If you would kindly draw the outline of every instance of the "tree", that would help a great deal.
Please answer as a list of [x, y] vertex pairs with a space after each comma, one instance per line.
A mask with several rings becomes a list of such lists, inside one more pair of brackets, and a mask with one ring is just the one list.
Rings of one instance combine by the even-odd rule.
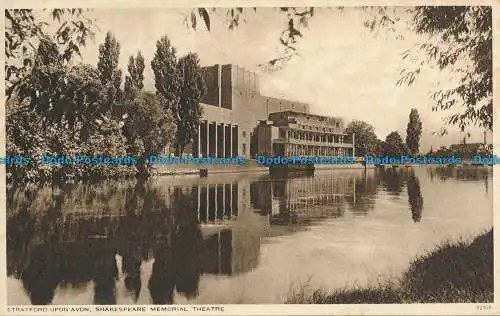
[[108, 110], [115, 109], [115, 106], [120, 96], [121, 77], [122, 73], [119, 67], [119, 61], [120, 45], [112, 33], [108, 31], [106, 35], [104, 43], [99, 46], [99, 54], [97, 66], [100, 76], [101, 82], [107, 91], [107, 99], [105, 103]]
[[17, 104], [15, 111], [34, 111], [39, 115], [36, 123], [45, 124], [57, 124], [71, 130], [79, 123], [88, 123], [103, 113], [102, 100], [103, 95], [98, 72], [89, 65], [79, 64], [71, 67], [63, 61], [57, 50], [57, 44], [43, 40], [39, 45], [34, 58], [34, 65], [17, 92], [13, 104]]
[[176, 49], [172, 46], [170, 41], [167, 36], [163, 36], [156, 44], [156, 49], [155, 54], [151, 62], [151, 67], [155, 77], [155, 86], [158, 94], [162, 96], [166, 102], [166, 106], [170, 108], [174, 116], [178, 116], [178, 109], [181, 81], [177, 66]]
[[114, 86], [119, 88], [121, 84], [121, 71], [119, 68], [119, 61], [120, 45], [112, 33], [108, 31], [105, 38], [105, 42], [99, 46], [99, 54], [97, 66], [100, 74], [102, 83], [105, 84], [110, 84], [110, 82]]
[[[457, 110], [445, 119], [446, 123], [458, 126], [463, 132], [468, 125], [474, 125], [491, 130], [493, 126], [492, 95], [492, 16], [491, 7], [471, 6], [429, 6], [425, 7], [416, 7], [413, 11], [413, 28], [417, 34], [427, 34], [430, 38], [419, 47], [425, 52], [426, 58], [421, 64], [436, 62], [440, 69], [449, 69], [457, 73], [460, 77], [460, 83], [454, 87], [433, 92], [433, 97], [436, 103], [432, 110], [448, 110], [452, 108]], [[398, 83], [411, 85], [420, 71], [420, 66], [414, 69], [406, 69]], [[411, 58], [411, 52], [405, 53], [405, 58]], [[464, 68], [467, 63], [471, 64], [471, 68]], [[444, 134], [447, 129], [443, 129]]]
[[140, 163], [138, 167], [141, 174], [147, 174], [149, 171], [146, 159], [150, 155], [156, 155], [162, 152], [166, 145], [172, 142], [176, 133], [176, 128], [170, 110], [165, 107], [165, 101], [161, 95], [157, 95], [149, 92], [137, 91], [133, 98], [129, 98], [124, 101], [124, 106], [126, 113], [123, 129], [129, 145], [129, 152], [140, 158]]
[[[7, 9], [5, 12], [5, 19], [6, 23], [5, 28], [5, 71], [6, 93], [8, 98], [17, 93], [18, 88], [23, 85], [27, 75], [29, 75], [34, 63], [34, 59], [38, 45], [42, 42], [54, 43], [57, 47], [64, 62], [70, 62], [75, 54], [80, 56], [80, 47], [85, 46], [89, 37], [92, 39], [95, 33], [94, 21], [85, 16], [88, 10], [78, 9], [61, 9], [39, 10], [36, 15], [33, 9]], [[46, 19], [51, 20], [56, 23], [46, 23]], [[51, 29], [51, 26], [58, 26]]]
[[128, 74], [125, 79], [125, 91], [129, 91], [132, 89], [136, 89], [141, 90], [144, 86], [143, 82], [144, 78], [144, 68], [145, 70], [144, 58], [139, 50], [135, 58], [132, 56], [129, 57], [128, 70]]
[[355, 151], [356, 155], [361, 156], [377, 154], [378, 153], [377, 142], [377, 137], [374, 130], [373, 126], [366, 122], [358, 120], [354, 120], [347, 125], [346, 132], [349, 135], [355, 134]]
[[390, 156], [398, 156], [407, 154], [408, 151], [399, 133], [395, 131], [394, 131], [387, 135], [384, 146], [384, 154]]
[[420, 139], [422, 132], [422, 123], [419, 116], [417, 109], [412, 108], [409, 117], [409, 121], [407, 125], [406, 136], [406, 144], [411, 154], [414, 155], [418, 154], [419, 150], [419, 145]]
[[198, 126], [201, 115], [201, 108], [199, 104], [201, 99], [205, 92], [205, 85], [198, 57], [195, 53], [191, 53], [179, 59], [178, 66], [178, 70], [181, 82], [179, 107], [178, 108], [178, 115], [176, 141], [176, 155], [182, 155], [185, 146], [193, 141], [198, 131]]

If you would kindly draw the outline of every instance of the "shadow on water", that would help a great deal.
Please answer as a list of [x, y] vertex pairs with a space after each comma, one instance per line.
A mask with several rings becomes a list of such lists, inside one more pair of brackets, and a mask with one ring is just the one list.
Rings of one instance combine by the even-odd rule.
[[[58, 296], [59, 291], [69, 290], [88, 291], [87, 286], [93, 290], [93, 304], [116, 304], [124, 300], [124, 295], [132, 302], [144, 302], [141, 296], [145, 287], [153, 304], [173, 304], [178, 294], [191, 301], [199, 296], [199, 283], [204, 274], [233, 276], [251, 271], [259, 265], [261, 240], [302, 231], [327, 219], [338, 219], [350, 212], [354, 216], [368, 216], [382, 193], [392, 198], [399, 196], [406, 187], [411, 220], [418, 224], [422, 217], [424, 201], [418, 174], [411, 168], [355, 172], [318, 173], [313, 177], [274, 179], [264, 176], [250, 179], [217, 181], [199, 180], [174, 184], [160, 185], [156, 182], [104, 182], [92, 185], [78, 184], [49, 187], [9, 187], [7, 191], [7, 275], [20, 281], [32, 304], [51, 304]], [[449, 175], [451, 171], [433, 171], [438, 176]], [[471, 175], [472, 179], [482, 180], [485, 176]], [[118, 286], [126, 289], [126, 295], [117, 290]], [[149, 265], [149, 274], [144, 274], [145, 264]]]

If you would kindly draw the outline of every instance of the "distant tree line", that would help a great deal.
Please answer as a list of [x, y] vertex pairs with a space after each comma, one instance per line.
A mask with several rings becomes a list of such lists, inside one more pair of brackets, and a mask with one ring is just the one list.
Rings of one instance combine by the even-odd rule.
[[490, 156], [493, 154], [492, 149], [490, 146], [480, 143], [473, 143], [467, 144], [456, 144], [448, 146], [442, 146], [436, 150], [430, 149], [426, 155], [433, 157], [453, 156], [460, 157], [466, 159], [471, 159], [474, 155], [486, 156]]
[[[144, 91], [144, 77], [145, 61], [140, 51], [134, 56], [130, 56], [124, 83], [122, 71], [119, 66], [120, 44], [111, 32], [107, 33], [104, 42], [100, 45], [97, 67], [73, 60], [79, 49], [92, 34], [92, 23], [84, 19], [84, 10], [47, 10], [55, 23], [61, 23], [61, 28], [55, 33], [49, 32], [30, 10], [6, 10], [6, 95], [6, 129], [7, 133], [6, 152], [7, 156], [26, 156], [32, 158], [33, 162], [23, 166], [7, 165], [7, 177], [9, 182], [46, 181], [76, 179], [91, 179], [130, 176], [148, 176], [152, 170], [146, 161], [149, 154], [159, 154], [169, 145], [175, 148], [177, 153], [182, 153], [186, 145], [194, 138], [201, 111], [199, 100], [204, 93], [205, 87], [197, 54], [190, 53], [180, 58], [166, 35], [156, 42], [156, 50], [151, 65], [155, 78], [156, 92]], [[132, 156], [139, 157], [139, 164], [135, 166], [77, 165], [44, 165], [39, 162], [43, 155]]]
[[[413, 108], [410, 113], [406, 131], [405, 143], [399, 132], [395, 131], [388, 134], [384, 140], [378, 139], [374, 131], [374, 127], [368, 123], [360, 120], [355, 120], [349, 123], [346, 129], [346, 133], [350, 135], [355, 134], [355, 150], [356, 156], [374, 155], [375, 156], [391, 156], [410, 155], [414, 156], [423, 155], [420, 151], [420, 140], [422, 133], [422, 124], [417, 110]], [[443, 146], [436, 150], [431, 149], [424, 155], [432, 157], [442, 157], [455, 156], [463, 158], [471, 158], [475, 155], [492, 156], [492, 147], [481, 143], [473, 143], [467, 144], [464, 138], [463, 143], [448, 146]]]
[[389, 133], [384, 140], [380, 140], [375, 133], [374, 127], [369, 123], [359, 120], [355, 120], [349, 123], [346, 129], [346, 134], [355, 136], [355, 152], [356, 156], [372, 155], [379, 156], [419, 155], [420, 138], [422, 133], [422, 124], [417, 110], [413, 108], [410, 112], [406, 133], [406, 138], [404, 142], [399, 132], [395, 131]]

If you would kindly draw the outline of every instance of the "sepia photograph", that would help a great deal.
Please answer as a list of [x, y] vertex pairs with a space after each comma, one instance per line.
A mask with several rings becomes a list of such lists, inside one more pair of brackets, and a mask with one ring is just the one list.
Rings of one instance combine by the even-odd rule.
[[6, 293], [8, 306], [60, 305], [174, 305], [180, 313], [183, 306], [238, 304], [347, 304], [494, 303], [493, 217], [493, 168], [500, 160], [495, 154], [493, 132], [493, 7], [476, 5], [422, 6], [185, 7], [5, 8], [5, 124], [6, 232]]

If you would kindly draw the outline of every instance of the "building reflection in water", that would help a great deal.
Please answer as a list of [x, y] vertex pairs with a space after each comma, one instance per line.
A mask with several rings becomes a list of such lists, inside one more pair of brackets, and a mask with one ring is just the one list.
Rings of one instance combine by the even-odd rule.
[[350, 206], [351, 210], [355, 216], [365, 216], [374, 206], [377, 193], [377, 183], [373, 171], [358, 173], [337, 173], [334, 178], [331, 174], [319, 173], [313, 177], [309, 177], [286, 179], [270, 180], [265, 177], [251, 184], [251, 194], [252, 204], [258, 213], [269, 216], [271, 225], [308, 224], [308, 225], [317, 220], [340, 217], [344, 215], [346, 205]]
[[[73, 185], [60, 188], [9, 188], [7, 193], [8, 203], [7, 236], [8, 275], [21, 280], [26, 293], [33, 304], [49, 304], [65, 287], [81, 288], [92, 284], [94, 304], [115, 304], [123, 299], [117, 292], [118, 284], [126, 289], [127, 295], [132, 302], [145, 301], [140, 299], [143, 288], [147, 288], [152, 304], [172, 304], [178, 294], [192, 300], [199, 296], [199, 281], [204, 274], [235, 275], [249, 272], [258, 266], [262, 238], [301, 231], [293, 227], [306, 227], [324, 219], [342, 217], [348, 208], [356, 216], [366, 216], [373, 207], [378, 193], [379, 183], [389, 192], [401, 192], [400, 185], [407, 183], [409, 203], [413, 220], [418, 223], [422, 215], [423, 200], [416, 174], [405, 175], [397, 173], [398, 180], [391, 179], [390, 171], [379, 174], [372, 170], [368, 172], [324, 174], [318, 173], [313, 177], [270, 180], [267, 176], [221, 182], [208, 178], [178, 183], [136, 182], [126, 183], [112, 182], [96, 185]], [[141, 273], [146, 263], [153, 265], [149, 275]]]

